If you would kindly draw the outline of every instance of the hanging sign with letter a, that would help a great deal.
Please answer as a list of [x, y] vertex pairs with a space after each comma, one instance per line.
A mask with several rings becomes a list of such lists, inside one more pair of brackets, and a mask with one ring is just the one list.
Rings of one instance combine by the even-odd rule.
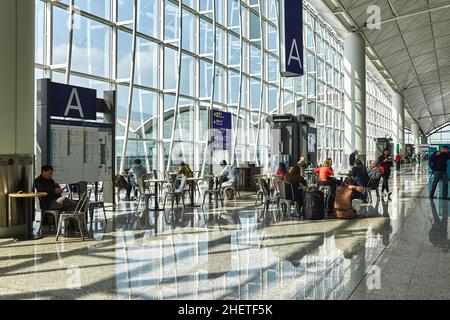
[[279, 9], [280, 18], [280, 26], [279, 30], [280, 44], [280, 68], [281, 76], [288, 77], [302, 76], [304, 73], [303, 63], [304, 59], [303, 54], [303, 2], [300, 0], [279, 0], [280, 10]]
[[50, 82], [48, 90], [49, 91], [48, 104], [51, 116], [58, 117], [72, 118], [86, 120], [96, 120], [96, 90], [80, 87], [51, 82]]

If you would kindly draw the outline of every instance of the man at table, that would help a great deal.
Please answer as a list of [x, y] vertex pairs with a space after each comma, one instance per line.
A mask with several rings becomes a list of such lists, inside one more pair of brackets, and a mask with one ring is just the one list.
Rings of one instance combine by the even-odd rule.
[[[131, 190], [135, 189], [134, 190], [134, 195], [136, 199], [138, 196], [138, 189], [139, 179], [142, 179], [142, 175], [143, 177], [147, 172], [146, 173], [146, 168], [142, 165], [142, 161], [139, 159], [134, 160], [134, 164], [131, 168], [128, 173], [130, 177], [134, 177], [134, 179], [129, 179], [128, 183], [129, 185], [127, 189], [127, 198], [129, 199], [130, 198]], [[129, 189], [130, 191], [129, 193], [128, 191]]]
[[[233, 187], [237, 186], [236, 170], [233, 166], [228, 164], [224, 159], [220, 163], [221, 168], [222, 168], [221, 172], [219, 176], [224, 177], [224, 181], [222, 185], [223, 188], [229, 187]], [[226, 190], [226, 195], [229, 200], [232, 200], [234, 197], [233, 191], [229, 189]]]
[[35, 189], [39, 192], [43, 192], [47, 193], [47, 197], [40, 198], [40, 203], [41, 209], [48, 210], [54, 210], [73, 211], [76, 209], [77, 203], [66, 197], [62, 196], [62, 190], [59, 184], [58, 184], [52, 179], [53, 173], [53, 167], [49, 165], [44, 165], [42, 168], [41, 173], [35, 180]]

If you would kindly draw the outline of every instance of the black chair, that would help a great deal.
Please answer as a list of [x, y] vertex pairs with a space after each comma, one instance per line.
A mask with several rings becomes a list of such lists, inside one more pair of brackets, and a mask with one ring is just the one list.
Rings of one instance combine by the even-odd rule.
[[366, 188], [367, 196], [367, 200], [370, 202], [374, 201], [373, 200], [372, 195], [372, 191], [374, 190], [376, 191], [377, 199], [380, 197], [379, 190], [379, 186], [381, 179], [382, 178], [376, 179], [374, 177], [370, 177], [368, 184], [368, 187]]
[[179, 198], [181, 198], [183, 206], [183, 208], [185, 207], [184, 196], [186, 191], [185, 189], [186, 181], [186, 177], [182, 176], [180, 180], [180, 184], [176, 188], [176, 178], [171, 187], [171, 191], [167, 191], [165, 192], [163, 208], [164, 210], [165, 208], [167, 197], [171, 197], [171, 208], [173, 211], [174, 207], [174, 203], [175, 199], [178, 207], [179, 203]]
[[260, 186], [259, 182], [260, 176], [255, 175], [253, 178], [255, 182], [255, 183], [258, 188], [256, 196], [255, 205], [256, 206], [259, 199], [261, 201], [261, 205], [263, 203], [264, 193]]
[[224, 206], [222, 186], [223, 183], [225, 178], [221, 176], [222, 177], [219, 177], [215, 183], [215, 187], [214, 185], [211, 189], [205, 190], [205, 191], [203, 195], [202, 207], [204, 207], [205, 201], [207, 196], [214, 197], [216, 203], [216, 207], [218, 207], [218, 201], [220, 200], [222, 207]]
[[301, 202], [300, 201], [300, 193], [299, 195], [300, 190], [295, 191], [294, 185], [292, 183], [284, 181], [278, 179], [274, 181], [277, 185], [279, 192], [279, 200], [281, 204], [282, 212], [287, 214], [288, 216], [292, 216], [291, 211], [291, 206], [294, 204], [296, 207], [297, 216], [299, 216]]
[[[95, 209], [102, 209], [105, 221], [106, 224], [107, 222], [107, 218], [106, 214], [105, 205], [104, 201], [97, 196], [94, 198], [97, 200], [93, 201], [90, 201], [88, 205], [88, 210], [85, 214], [89, 213], [90, 223], [94, 222], [93, 221]], [[94, 186], [95, 185], [91, 184], [91, 188], [94, 188]], [[103, 197], [103, 193], [101, 197], [102, 199]]]
[[53, 226], [56, 232], [57, 229], [59, 218], [63, 210], [58, 210], [42, 209], [42, 203], [40, 198], [36, 203], [37, 208], [36, 209], [41, 212], [41, 218], [40, 225], [38, 230], [38, 234], [42, 236], [42, 228], [44, 225], [43, 223], [45, 219], [49, 216], [53, 217], [52, 218], [52, 224], [46, 225], [49, 227], [49, 231], [50, 231], [52, 226]]
[[331, 191], [332, 190], [330, 185], [323, 184], [319, 184], [319, 190], [323, 193], [324, 197], [324, 209], [326, 214], [329, 215], [333, 215], [334, 199], [334, 198]]
[[[149, 209], [149, 203], [152, 197], [156, 199], [157, 196], [156, 193], [150, 191], [150, 186], [148, 182], [149, 179], [152, 179], [153, 175], [153, 173], [149, 173], [144, 175], [140, 178], [137, 179], [138, 197], [137, 205], [136, 209], [138, 212], [141, 202], [145, 202], [145, 207], [148, 212]], [[148, 193], [146, 190], [147, 188], [149, 191]]]
[[269, 210], [270, 205], [276, 204], [277, 206], [277, 212], [279, 212], [280, 202], [280, 198], [277, 196], [271, 196], [270, 193], [270, 188], [268, 182], [261, 177], [257, 177], [258, 184], [262, 192], [263, 196], [262, 205], [263, 203], [263, 215], [265, 215]]

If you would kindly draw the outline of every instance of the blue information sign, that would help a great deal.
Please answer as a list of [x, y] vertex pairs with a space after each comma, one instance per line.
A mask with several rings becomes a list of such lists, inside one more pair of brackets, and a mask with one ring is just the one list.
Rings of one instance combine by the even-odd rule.
[[212, 119], [212, 123], [213, 133], [212, 138], [213, 146], [215, 150], [231, 150], [231, 146], [232, 136], [231, 134], [232, 130], [232, 114], [228, 112], [225, 112], [217, 110], [213, 110]]
[[304, 74], [303, 61], [304, 63], [303, 46], [303, 5], [302, 1], [296, 0], [279, 0], [280, 10], [280, 15], [281, 21], [279, 30], [280, 34], [280, 66], [281, 76], [288, 77], [300, 76]]
[[56, 117], [62, 117], [89, 120], [96, 120], [96, 105], [97, 101], [96, 96], [96, 90], [74, 86], [51, 82], [50, 84], [48, 100], [48, 106], [50, 111], [50, 115]]

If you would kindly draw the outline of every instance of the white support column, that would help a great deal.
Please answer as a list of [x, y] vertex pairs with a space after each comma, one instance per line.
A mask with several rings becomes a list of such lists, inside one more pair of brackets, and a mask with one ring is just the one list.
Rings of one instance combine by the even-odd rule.
[[34, 154], [34, 106], [35, 78], [34, 69], [35, 37], [35, 1], [21, 0], [2, 0], [0, 14], [0, 38], [2, 42], [0, 49], [0, 108], [1, 112], [0, 121], [0, 154]]
[[396, 92], [395, 91], [392, 98], [393, 114], [393, 128], [394, 150], [395, 156], [398, 152], [403, 158], [405, 154], [405, 146], [404, 131], [405, 133], [404, 124], [405, 113], [404, 106], [404, 99], [402, 95]]
[[417, 154], [420, 150], [421, 139], [420, 136], [420, 128], [417, 122], [413, 121], [411, 124], [411, 132], [415, 149], [415, 154]]
[[344, 166], [348, 166], [348, 158], [351, 153], [357, 150], [359, 154], [359, 159], [366, 160], [366, 141], [367, 137], [366, 130], [366, 83], [365, 40], [359, 33], [349, 33], [344, 42], [344, 110], [345, 110], [344, 117], [344, 151], [346, 159]]

